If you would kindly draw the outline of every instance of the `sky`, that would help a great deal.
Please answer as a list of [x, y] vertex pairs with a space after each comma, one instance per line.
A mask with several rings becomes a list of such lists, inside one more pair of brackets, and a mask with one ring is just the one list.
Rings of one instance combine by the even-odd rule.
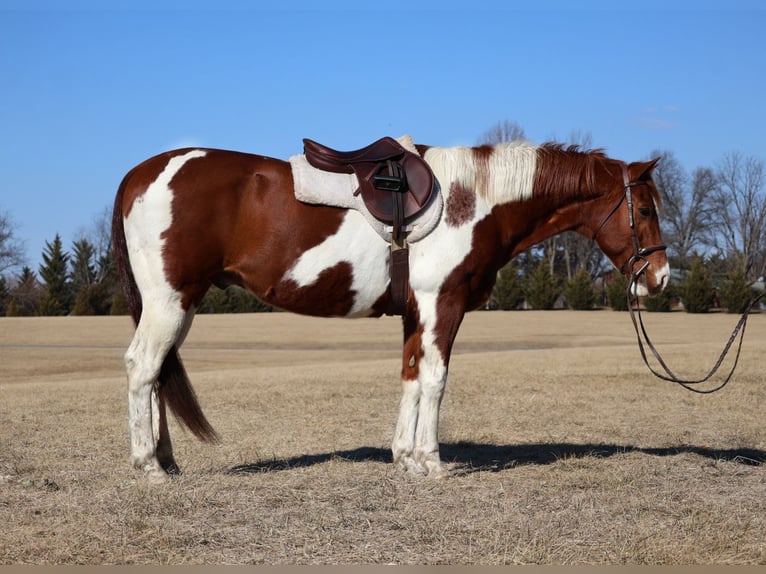
[[672, 151], [686, 170], [714, 165], [732, 151], [766, 160], [766, 40], [766, 4], [758, 0], [640, 1], [441, 1], [391, 0], [386, 2], [285, 0], [256, 2], [186, 0], [157, 2], [0, 0], [0, 212], [11, 216], [25, 248], [27, 264], [37, 271], [45, 244], [59, 233], [67, 250], [111, 206], [121, 178], [136, 164], [162, 151], [190, 145], [230, 149], [285, 159], [301, 151], [304, 136], [347, 151], [384, 136], [412, 135], [417, 143], [444, 146], [477, 144], [483, 133], [501, 121], [517, 122], [532, 142], [567, 141], [573, 133], [589, 134], [592, 145], [626, 162], [647, 159], [655, 149]]

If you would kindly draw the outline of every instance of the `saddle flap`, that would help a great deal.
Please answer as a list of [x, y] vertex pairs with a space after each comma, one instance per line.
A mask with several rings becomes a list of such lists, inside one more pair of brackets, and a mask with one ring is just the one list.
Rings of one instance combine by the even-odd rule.
[[396, 201], [395, 194], [403, 193], [404, 219], [405, 223], [417, 216], [427, 203], [435, 189], [432, 172], [424, 160], [414, 153], [406, 151], [400, 164], [406, 178], [406, 186], [404, 191], [393, 191], [376, 187], [373, 180], [385, 164], [372, 163], [357, 164], [352, 167], [360, 182], [359, 191], [367, 208], [374, 217], [385, 223], [390, 224], [394, 223], [394, 205]]

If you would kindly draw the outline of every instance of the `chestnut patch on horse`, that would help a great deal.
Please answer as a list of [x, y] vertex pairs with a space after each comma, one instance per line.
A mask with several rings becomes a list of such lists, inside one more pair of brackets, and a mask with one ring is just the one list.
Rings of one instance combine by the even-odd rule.
[[450, 226], [457, 227], [471, 220], [475, 214], [476, 198], [472, 190], [468, 189], [459, 181], [455, 181], [451, 184], [446, 203], [446, 209], [445, 222]]
[[[347, 316], [352, 309], [354, 301], [354, 292], [352, 288], [352, 267], [348, 262], [342, 261], [334, 266], [321, 271], [316, 280], [312, 284], [305, 286], [300, 286], [292, 279], [283, 280], [267, 293], [264, 298], [267, 303], [273, 304], [278, 303], [294, 312], [319, 316]], [[316, 301], [323, 301], [321, 308], [317, 308]]]

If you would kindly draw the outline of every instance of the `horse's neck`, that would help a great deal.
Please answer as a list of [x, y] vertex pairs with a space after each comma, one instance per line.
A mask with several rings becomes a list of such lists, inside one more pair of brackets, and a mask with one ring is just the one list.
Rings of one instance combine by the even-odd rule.
[[599, 181], [606, 173], [602, 164], [597, 167], [593, 173], [582, 171], [594, 167], [585, 165], [579, 173], [575, 168], [562, 174], [544, 174], [535, 178], [533, 191], [530, 198], [502, 205], [492, 213], [498, 218], [498, 225], [501, 230], [502, 248], [509, 251], [513, 257], [534, 245], [567, 231], [574, 231], [586, 236], [592, 233], [594, 223], [593, 219], [600, 210], [595, 208], [601, 197]]

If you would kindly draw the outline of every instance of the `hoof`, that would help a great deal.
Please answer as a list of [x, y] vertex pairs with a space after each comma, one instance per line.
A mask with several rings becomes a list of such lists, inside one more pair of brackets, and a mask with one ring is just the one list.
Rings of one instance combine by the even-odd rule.
[[399, 469], [409, 474], [420, 476], [425, 476], [427, 473], [426, 469], [416, 462], [415, 459], [410, 456], [402, 456], [396, 460], [396, 464]]
[[141, 471], [148, 478], [151, 483], [159, 483], [169, 481], [169, 475], [156, 459], [153, 459], [147, 462], [143, 462], [133, 459], [133, 467]]

